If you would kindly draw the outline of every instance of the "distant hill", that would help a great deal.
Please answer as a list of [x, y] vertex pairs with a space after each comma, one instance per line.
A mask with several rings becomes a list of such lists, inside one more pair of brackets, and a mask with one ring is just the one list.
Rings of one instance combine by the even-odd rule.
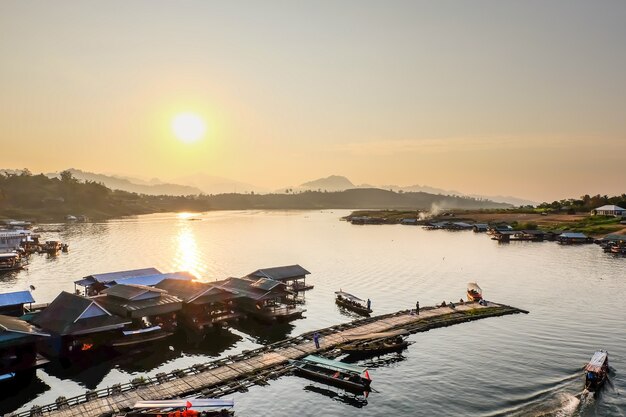
[[467, 194], [454, 190], [449, 190], [422, 185], [401, 186], [395, 185], [388, 185], [376, 186], [369, 184], [356, 185], [344, 176], [334, 175], [303, 183], [298, 187], [286, 187], [299, 191], [303, 190], [340, 191], [357, 188], [376, 188], [400, 192], [422, 192], [432, 194], [449, 195], [463, 197], [470, 197], [481, 200], [490, 200], [495, 202], [512, 204], [516, 206], [535, 205], [538, 203], [533, 201], [510, 196], [490, 196], [474, 194]]
[[[177, 196], [202, 194], [201, 189], [192, 186], [166, 183], [161, 182], [157, 179], [153, 179], [149, 182], [128, 177], [111, 176], [102, 174], [98, 174], [75, 169], [68, 169], [76, 179], [83, 181], [92, 181], [104, 184], [107, 188], [142, 194], [153, 195], [168, 195]], [[49, 173], [45, 175], [51, 178], [58, 178], [60, 173]]]
[[331, 176], [307, 182], [301, 184], [300, 188], [312, 190], [333, 191], [341, 191], [357, 187], [347, 178], [343, 176], [331, 175]]

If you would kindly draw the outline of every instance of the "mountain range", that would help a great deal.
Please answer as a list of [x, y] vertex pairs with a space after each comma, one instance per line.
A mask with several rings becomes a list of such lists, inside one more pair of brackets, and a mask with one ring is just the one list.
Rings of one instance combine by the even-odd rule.
[[[180, 196], [185, 195], [208, 194], [212, 195], [237, 193], [246, 194], [253, 192], [258, 194], [312, 191], [326, 191], [330, 192], [361, 188], [376, 188], [404, 193], [409, 192], [421, 192], [430, 194], [469, 197], [520, 206], [525, 205], [536, 205], [537, 202], [512, 196], [467, 194], [454, 190], [449, 190], [422, 185], [401, 186], [395, 185], [386, 185], [378, 186], [370, 184], [363, 184], [357, 185], [344, 176], [334, 175], [309, 181], [297, 186], [287, 186], [276, 190], [272, 190], [250, 184], [216, 176], [201, 174], [176, 178], [174, 183], [164, 182], [156, 178], [148, 180], [114, 175], [97, 174], [76, 169], [69, 169], [76, 179], [100, 182], [109, 188], [149, 195], [167, 195]], [[48, 177], [58, 177], [59, 173], [48, 173]]]
[[454, 190], [448, 190], [422, 185], [401, 186], [391, 185], [374, 186], [370, 184], [366, 184], [356, 185], [344, 176], [332, 175], [331, 176], [303, 183], [300, 187], [295, 187], [295, 189], [311, 190], [342, 191], [354, 188], [377, 188], [399, 192], [422, 192], [426, 193], [466, 197], [470, 197], [478, 199], [491, 200], [491, 201], [511, 204], [516, 206], [531, 205], [535, 205], [539, 203], [530, 200], [509, 196], [493, 195], [495, 196], [472, 194], [467, 194]]

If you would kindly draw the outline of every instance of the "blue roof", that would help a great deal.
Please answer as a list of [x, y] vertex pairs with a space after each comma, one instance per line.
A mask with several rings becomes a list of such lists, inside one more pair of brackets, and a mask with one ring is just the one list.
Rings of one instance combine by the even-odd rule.
[[145, 268], [143, 269], [139, 269], [98, 274], [94, 274], [84, 277], [84, 279], [76, 281], [77, 285], [83, 285], [80, 283], [98, 282], [102, 283], [106, 283], [114, 281], [119, 279], [133, 277], [161, 274], [161, 272], [155, 268]]
[[7, 306], [17, 305], [35, 302], [30, 291], [17, 291], [19, 292], [6, 293], [0, 294], [0, 307]]
[[586, 239], [587, 237], [586, 235], [582, 233], [570, 232], [565, 232], [567, 233], [563, 233], [559, 236], [562, 238], [573, 238]]
[[140, 285], [149, 286], [154, 286], [158, 284], [165, 279], [169, 279], [188, 280], [190, 281], [196, 279], [193, 275], [187, 272], [174, 272], [172, 273], [168, 273], [162, 274], [162, 273], [151, 275], [130, 277], [126, 278], [118, 279], [109, 283], [112, 284]]

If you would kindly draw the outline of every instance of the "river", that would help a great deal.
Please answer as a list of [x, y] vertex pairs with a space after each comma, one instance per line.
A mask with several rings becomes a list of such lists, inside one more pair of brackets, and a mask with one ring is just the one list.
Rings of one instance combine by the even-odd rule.
[[[0, 402], [0, 414], [52, 402], [61, 395], [68, 397], [129, 380], [138, 375], [167, 371], [242, 351], [292, 335], [354, 319], [335, 306], [333, 292], [340, 289], [371, 300], [375, 314], [411, 308], [417, 300], [424, 306], [462, 298], [467, 281], [477, 281], [487, 299], [529, 310], [530, 314], [487, 319], [411, 335], [415, 343], [405, 353], [368, 361], [375, 391], [365, 400], [344, 395], [341, 391], [291, 376], [234, 395], [236, 416], [506, 416], [626, 416], [626, 378], [625, 295], [626, 283], [626, 259], [603, 253], [597, 245], [562, 246], [553, 242], [497, 244], [484, 234], [425, 230], [420, 227], [396, 225], [357, 226], [338, 220], [349, 211], [224, 211], [199, 214], [157, 214], [97, 223], [45, 225], [47, 240], [56, 238], [70, 244], [70, 252], [56, 257], [33, 255], [28, 270], [0, 276], [0, 292], [37, 288], [32, 292], [37, 302], [50, 302], [61, 290], [74, 291], [73, 281], [90, 274], [154, 266], [163, 272], [189, 270], [206, 282], [246, 274], [260, 268], [298, 263], [312, 272], [306, 280], [316, 286], [305, 295], [305, 318], [280, 326], [243, 326], [192, 344], [179, 338], [151, 348], [149, 352], [66, 368], [54, 363], [38, 371], [36, 380]], [[608, 349], [612, 368], [611, 379], [597, 398], [576, 398], [583, 388], [582, 368], [596, 349]]]

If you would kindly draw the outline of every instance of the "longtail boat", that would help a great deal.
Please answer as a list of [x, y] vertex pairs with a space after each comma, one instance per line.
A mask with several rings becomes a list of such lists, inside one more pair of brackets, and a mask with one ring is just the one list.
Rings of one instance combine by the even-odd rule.
[[602, 350], [595, 352], [590, 361], [585, 367], [585, 389], [591, 392], [595, 392], [600, 389], [608, 377], [609, 365], [608, 356], [608, 352]]
[[366, 393], [370, 391], [371, 380], [367, 368], [313, 355], [309, 355], [302, 359], [293, 361], [292, 362], [295, 367], [295, 374], [316, 381], [341, 388], [354, 393]]
[[366, 301], [351, 294], [346, 292], [340, 291], [336, 291], [336, 303], [341, 306], [356, 313], [364, 316], [368, 316], [373, 312]]
[[468, 301], [480, 301], [482, 298], [482, 290], [478, 285], [478, 284], [474, 282], [471, 282], [467, 284], [467, 295]]
[[138, 401], [124, 415], [128, 417], [196, 417], [200, 416], [205, 417], [211, 416], [218, 417], [235, 415], [231, 409], [234, 405], [234, 400], [220, 399], [212, 399], [191, 398], [187, 399], [161, 400]]

